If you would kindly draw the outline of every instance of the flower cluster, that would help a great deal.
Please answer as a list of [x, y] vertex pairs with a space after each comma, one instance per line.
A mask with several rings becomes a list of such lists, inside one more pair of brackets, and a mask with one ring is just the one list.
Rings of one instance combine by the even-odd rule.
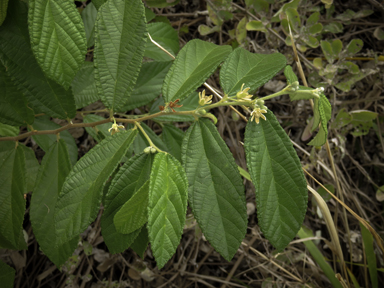
[[243, 83], [240, 90], [236, 95], [237, 99], [250, 100], [251, 100], [253, 95], [249, 94], [248, 92], [250, 89], [250, 87], [244, 88], [243, 90], [243, 88], [245, 84], [246, 83]]
[[199, 92], [199, 105], [201, 106], [208, 105], [212, 103], [212, 99], [213, 95], [207, 96], [205, 94], [205, 90], [202, 91], [204, 92]]
[[264, 100], [258, 99], [255, 102], [254, 110], [251, 113], [251, 121], [255, 120], [256, 123], [259, 124], [259, 119], [262, 118], [263, 120], [267, 120], [265, 116], [263, 114], [267, 113], [267, 109], [268, 109], [264, 104]]
[[121, 130], [118, 129], [122, 129], [126, 128], [122, 125], [118, 125], [116, 122], [115, 118], [113, 118], [114, 122], [115, 123], [111, 125], [113, 126], [107, 130], [112, 133], [110, 134], [113, 135]]

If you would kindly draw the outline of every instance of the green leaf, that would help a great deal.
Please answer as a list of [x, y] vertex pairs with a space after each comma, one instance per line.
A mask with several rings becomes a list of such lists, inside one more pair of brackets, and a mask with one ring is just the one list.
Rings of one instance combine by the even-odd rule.
[[134, 195], [126, 202], [114, 216], [114, 224], [117, 232], [124, 234], [128, 234], [133, 232], [142, 227], [146, 223], [148, 219], [147, 212], [148, 201], [149, 185], [149, 179], [140, 189], [136, 191]]
[[125, 154], [138, 132], [130, 130], [124, 132], [120, 132], [107, 138], [93, 148], [84, 156], [78, 161], [69, 174], [64, 183], [55, 207], [55, 216], [56, 246], [60, 246], [76, 237], [86, 229], [92, 222], [95, 218], [99, 210], [102, 196], [103, 187]]
[[[5, 19], [7, 14], [8, 0], [0, 0], [0, 26], [1, 26]], [[13, 288], [13, 285], [12, 286]]]
[[148, 23], [156, 17], [156, 14], [149, 8], [145, 7], [145, 15], [147, 22]]
[[372, 235], [366, 227], [360, 223], [359, 222], [360, 225], [364, 247], [365, 252], [368, 265], [372, 288], [377, 288], [379, 287], [378, 282], [377, 264], [376, 256], [374, 251], [373, 242], [373, 237]]
[[296, 75], [293, 71], [291, 66], [289, 65], [287, 65], [284, 70], [284, 74], [287, 79], [288, 83], [288, 84], [293, 85], [291, 84], [295, 82], [299, 80], [298, 79]]
[[225, 93], [231, 96], [235, 95], [240, 89], [243, 83], [246, 87], [250, 87], [250, 91], [251, 93], [271, 79], [281, 70], [286, 66], [286, 59], [281, 53], [267, 54], [258, 54], [252, 53], [240, 47], [232, 52], [222, 66], [220, 73], [220, 82]]
[[1, 123], [0, 124], [0, 136], [13, 136], [13, 137], [18, 135], [20, 131], [20, 128], [18, 127], [13, 126]]
[[185, 133], [181, 130], [173, 125], [167, 124], [165, 124], [162, 129], [162, 132], [161, 137], [167, 148], [170, 154], [171, 154], [179, 161], [181, 161], [181, 147], [183, 139]]
[[25, 157], [26, 172], [25, 176], [26, 178], [27, 190], [28, 192], [33, 191], [34, 188], [37, 175], [40, 165], [37, 159], [36, 158], [35, 152], [30, 148], [22, 144], [19, 144], [22, 149], [23, 149]]
[[343, 32], [344, 27], [342, 23], [338, 22], [330, 22], [329, 24], [324, 26], [323, 32], [326, 32], [335, 33], [335, 34]]
[[[198, 93], [197, 92], [193, 92], [183, 100], [182, 100], [177, 104], [183, 105], [182, 107], [178, 108], [177, 107], [177, 111], [188, 111], [196, 109], [199, 105], [198, 103], [199, 101]], [[156, 118], [157, 121], [166, 122], [185, 122], [189, 121], [191, 122], [195, 120], [193, 116], [185, 115], [163, 115], [165, 116], [160, 116]], [[152, 106], [150, 110], [150, 113], [155, 113], [160, 112], [159, 107], [160, 105], [163, 106], [165, 105], [163, 96], [161, 97], [155, 101]]]
[[28, 107], [28, 104], [24, 96], [17, 88], [12, 82], [11, 78], [6, 74], [5, 69], [1, 64], [0, 67], [0, 90], [2, 94], [0, 100], [0, 121], [5, 124], [16, 126], [19, 125], [32, 124], [34, 120], [34, 113], [32, 109]]
[[26, 187], [25, 170], [25, 156], [22, 148], [20, 147], [15, 148], [15, 142], [0, 142], [0, 216], [0, 247], [5, 248], [19, 250], [27, 248], [23, 235], [23, 230], [22, 226], [24, 218], [25, 208], [26, 203], [24, 198], [24, 194], [27, 193]]
[[193, 124], [187, 131], [183, 141], [182, 150], [182, 161], [188, 178], [189, 186], [189, 202], [194, 215], [206, 238], [210, 243], [226, 260], [230, 261], [238, 249], [246, 233], [247, 223], [246, 205], [244, 188], [243, 183], [236, 164], [232, 155], [228, 147], [211, 121], [207, 119], [201, 119]]
[[231, 46], [220, 46], [197, 39], [188, 42], [180, 51], [165, 78], [162, 90], [163, 96], [166, 102], [174, 101], [178, 99], [182, 100], [195, 90], [215, 71], [218, 66], [228, 55], [231, 51]]
[[181, 1], [179, 0], [146, 0], [146, 4], [150, 7], [162, 8], [176, 5], [177, 4]]
[[0, 28], [0, 58], [4, 66], [7, 66], [7, 73], [11, 76], [14, 83], [26, 98], [31, 108], [37, 113], [42, 112], [54, 117], [65, 119], [74, 117], [76, 113], [73, 96], [70, 90], [66, 91], [62, 86], [47, 78], [37, 62], [31, 49], [27, 21], [27, 8], [25, 3], [20, 1], [10, 1], [8, 9], [8, 16], [6, 20]]
[[172, 62], [170, 61], [160, 61], [158, 62], [147, 62], [143, 64], [134, 89], [131, 96], [125, 104], [123, 110], [131, 110], [149, 103], [161, 94], [161, 89], [165, 76], [169, 69]]
[[[168, 151], [167, 147], [158, 135], [150, 128], [149, 128], [146, 124], [142, 123], [140, 124], [153, 143], [160, 149], [164, 151]], [[144, 149], [150, 145], [148, 141], [141, 131], [140, 131], [137, 138], [135, 140], [133, 144], [133, 149], [135, 153], [135, 154], [139, 154], [143, 152]]]
[[[14, 269], [6, 264], [2, 261], [0, 261], [0, 283], [2, 283], [2, 287], [5, 288], [13, 288], [14, 286], [15, 273], [15, 269]], [[0, 20], [0, 24], [1, 26], [1, 22]]]
[[99, 8], [108, 0], [92, 0], [92, 2], [96, 8], [98, 11], [99, 9]]
[[343, 109], [340, 109], [337, 115], [333, 121], [331, 125], [331, 128], [334, 129], [339, 129], [349, 124], [352, 120], [352, 116], [347, 112], [345, 108], [341, 108]]
[[86, 38], [87, 42], [87, 47], [90, 47], [94, 45], [95, 41], [94, 33], [95, 29], [95, 25], [97, 14], [97, 10], [94, 4], [92, 2], [88, 4], [82, 12], [81, 15], [84, 25]]
[[57, 201], [64, 182], [72, 167], [70, 161], [66, 143], [61, 138], [58, 142], [54, 142], [44, 156], [39, 170], [34, 191], [32, 195], [30, 210], [30, 215], [33, 231], [42, 251], [48, 256], [50, 260], [58, 266], [66, 261], [77, 246], [78, 236], [58, 246], [55, 246], [56, 240], [54, 215]]
[[[179, 44], [179, 40], [177, 31], [170, 25], [166, 23], [160, 22], [154, 22], [156, 23], [151, 23], [147, 25], [148, 33], [152, 38], [156, 42], [159, 44], [174, 56], [176, 55], [180, 48]], [[155, 60], [166, 61], [170, 61], [172, 58], [158, 47], [154, 44], [153, 44], [149, 38], [147, 41], [147, 46], [145, 50], [144, 56]]]
[[161, 269], [174, 254], [180, 241], [184, 226], [186, 217], [187, 202], [188, 196], [188, 182], [183, 168], [179, 162], [170, 154], [162, 153], [157, 153], [154, 160], [150, 177], [149, 199], [148, 212], [148, 232], [152, 251], [159, 269]]
[[275, 247], [281, 252], [297, 234], [302, 224], [307, 208], [307, 185], [301, 167], [300, 161], [295, 151], [289, 138], [272, 112], [268, 110], [266, 117], [268, 119], [257, 124], [252, 120], [247, 123], [244, 142], [248, 169], [256, 189], [256, 200], [258, 215], [258, 223], [264, 235], [271, 243]]
[[247, 17], [243, 17], [239, 22], [237, 26], [236, 27], [236, 39], [239, 44], [241, 44], [245, 45], [246, 39], [247, 34], [246, 25], [248, 21]]
[[354, 129], [351, 133], [354, 137], [366, 135], [368, 134], [373, 122], [377, 117], [378, 113], [370, 111], [361, 110], [357, 110], [355, 111], [349, 112], [352, 117], [351, 124], [353, 125]]
[[364, 44], [362, 40], [360, 39], [352, 39], [343, 52], [342, 55], [343, 59], [345, 57], [351, 57], [355, 55], [357, 53], [363, 48]]
[[94, 77], [94, 67], [92, 62], [84, 62], [83, 66], [79, 70], [72, 82], [72, 90], [75, 98], [76, 106], [76, 110], [84, 107], [99, 100], [99, 98]]
[[[301, 21], [299, 13], [297, 12], [297, 8], [287, 8], [285, 12], [288, 18], [288, 20], [291, 26], [291, 28], [295, 33], [299, 32], [301, 25]], [[289, 30], [285, 32], [289, 33]]]
[[137, 253], [140, 258], [144, 259], [144, 254], [146, 251], [149, 243], [148, 232], [148, 231], [145, 225], [141, 230], [140, 233], [134, 241], [131, 246], [132, 250]]
[[331, 64], [338, 58], [340, 53], [342, 49], [342, 44], [341, 40], [337, 39], [336, 39], [331, 42], [329, 41], [321, 41], [321, 47], [325, 57], [326, 57], [327, 61]]
[[319, 131], [315, 137], [307, 144], [309, 145], [317, 146], [321, 146], [326, 143], [328, 132], [327, 126], [331, 116], [331, 109], [332, 109], [331, 105], [328, 100], [324, 94], [320, 94], [320, 99], [315, 99], [314, 104], [314, 123], [311, 130], [312, 132], [318, 127], [320, 122], [320, 124]]
[[[60, 132], [60, 138], [66, 142], [68, 149], [72, 165], [76, 164], [78, 157], [78, 149], [75, 140], [68, 130]], [[43, 116], [36, 118], [32, 127], [37, 130], [54, 130], [60, 128], [61, 126], [49, 120], [49, 117]], [[48, 151], [50, 146], [57, 140], [57, 136], [53, 134], [48, 134], [46, 135], [33, 135], [32, 137], [35, 142], [40, 146], [43, 151]]]
[[37, 61], [47, 76], [68, 89], [77, 72], [83, 64], [86, 52], [86, 42], [84, 26], [80, 15], [74, 4], [69, 1], [41, 0], [30, 0], [28, 17], [29, 27], [29, 32], [31, 36], [31, 45]]
[[118, 253], [122, 252], [129, 247], [140, 233], [140, 229], [130, 234], [124, 234], [118, 233], [113, 222], [114, 216], [126, 202], [130, 200], [134, 193], [139, 190], [148, 179], [149, 179], [152, 165], [153, 155], [142, 153], [129, 159], [119, 170], [112, 182], [108, 192], [106, 195], [103, 203], [105, 208], [101, 218], [101, 231], [105, 242], [108, 248], [111, 253]]
[[[97, 142], [100, 142], [104, 139], [109, 136], [111, 136], [111, 133], [107, 130], [111, 128], [111, 123], [106, 123], [104, 124], [98, 125], [94, 127], [85, 127], [87, 133], [91, 135]], [[90, 123], [100, 121], [106, 119], [104, 117], [93, 114], [87, 114], [83, 119], [84, 123]]]
[[132, 0], [130, 1], [118, 0], [108, 1], [99, 9], [96, 25], [95, 52], [94, 56], [96, 84], [100, 98], [107, 107], [116, 111], [120, 111], [133, 91], [141, 66], [147, 38], [147, 32], [144, 14], [144, 7], [141, 0]]

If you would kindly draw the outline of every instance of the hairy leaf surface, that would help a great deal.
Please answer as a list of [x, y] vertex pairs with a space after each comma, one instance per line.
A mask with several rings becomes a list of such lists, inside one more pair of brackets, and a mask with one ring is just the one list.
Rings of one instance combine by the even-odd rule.
[[251, 93], [271, 79], [281, 70], [286, 66], [286, 58], [281, 53], [267, 54], [257, 54], [249, 52], [243, 48], [239, 47], [230, 54], [222, 66], [220, 73], [220, 81], [225, 93], [231, 96], [235, 95], [241, 88], [242, 84], [246, 84], [244, 87], [250, 87], [250, 93]]
[[246, 203], [243, 183], [236, 164], [230, 151], [214, 125], [209, 119], [201, 119], [189, 128], [184, 138], [182, 148], [182, 161], [188, 178], [189, 186], [189, 202], [195, 217], [205, 236], [210, 243], [226, 260], [230, 261], [236, 252], [245, 236], [247, 225]]
[[[170, 25], [166, 23], [160, 22], [156, 22], [148, 24], [148, 32], [152, 39], [159, 44], [174, 56], [176, 55], [180, 48], [179, 43], [179, 39], [177, 31]], [[166, 53], [160, 49], [148, 39], [147, 42], [147, 46], [145, 51], [144, 56], [155, 60], [169, 61], [173, 59]]]
[[5, 69], [1, 64], [0, 67], [0, 89], [1, 93], [0, 102], [0, 122], [10, 125], [21, 125], [32, 124], [34, 120], [34, 111], [28, 107], [28, 104], [24, 96], [17, 88], [12, 82], [10, 77], [6, 74]]
[[22, 149], [23, 149], [25, 157], [26, 173], [25, 177], [26, 177], [27, 190], [28, 192], [33, 191], [34, 188], [37, 175], [40, 165], [37, 159], [36, 158], [35, 152], [29, 147], [24, 146], [26, 145], [20, 144], [19, 144]]
[[163, 267], [169, 259], [173, 256], [180, 241], [186, 217], [188, 182], [184, 170], [181, 165], [174, 157], [169, 154], [163, 153], [157, 153], [153, 165], [150, 177], [149, 199], [148, 212], [148, 232], [152, 251], [159, 269]]
[[84, 26], [80, 15], [75, 6], [71, 1], [52, 0], [29, 0], [29, 31], [31, 38], [31, 45], [37, 61], [47, 76], [54, 80], [61, 85], [68, 89], [77, 72], [83, 64], [86, 52], [86, 42]]
[[66, 261], [77, 246], [78, 236], [58, 246], [55, 245], [56, 240], [54, 216], [56, 203], [63, 184], [72, 167], [69, 157], [67, 146], [64, 140], [60, 139], [59, 142], [54, 142], [44, 156], [39, 170], [34, 191], [32, 195], [30, 210], [30, 215], [33, 231], [42, 251], [48, 256], [50, 260], [58, 266]]
[[231, 51], [231, 46], [220, 46], [197, 39], [188, 42], [180, 51], [165, 78], [162, 90], [163, 96], [166, 102], [174, 101], [178, 99], [182, 100], [204, 83], [205, 80], [215, 71], [218, 66], [228, 55]]
[[50, 116], [64, 119], [75, 117], [75, 106], [74, 98], [70, 89], [67, 92], [63, 87], [52, 80], [48, 79], [38, 64], [32, 51], [30, 45], [27, 20], [27, 8], [25, 3], [21, 1], [10, 1], [8, 9], [8, 17], [0, 28], [0, 59], [7, 68], [7, 73], [11, 76], [13, 81], [25, 96], [31, 108], [37, 113], [43, 112]]
[[[134, 193], [140, 189], [148, 179], [149, 179], [152, 165], [153, 155], [142, 153], [129, 159], [120, 169], [114, 178], [104, 200], [105, 201], [104, 205], [105, 209], [101, 219], [101, 226], [103, 238], [111, 253], [118, 253], [122, 252], [130, 246], [141, 231], [141, 228], [129, 234], [122, 234], [117, 231], [113, 222], [114, 217], [123, 205], [125, 203], [130, 200]], [[144, 226], [142, 229], [147, 229]]]
[[95, 218], [99, 210], [102, 196], [103, 186], [111, 175], [138, 133], [135, 131], [129, 130], [129, 131], [120, 132], [107, 138], [93, 148], [77, 162], [64, 182], [60, 195], [55, 208], [55, 227], [58, 246], [71, 240], [85, 230]]
[[268, 110], [266, 115], [267, 121], [262, 120], [258, 125], [253, 121], [248, 121], [245, 134], [245, 149], [248, 169], [256, 189], [256, 197], [259, 225], [265, 237], [281, 252], [297, 234], [304, 219], [307, 207], [307, 193], [306, 182], [301, 168], [300, 161], [295, 151], [289, 138], [272, 112]]
[[319, 131], [315, 137], [307, 144], [309, 145], [318, 146], [322, 146], [326, 141], [328, 133], [328, 128], [327, 130], [328, 122], [331, 117], [331, 105], [328, 100], [324, 94], [320, 94], [320, 99], [315, 99], [314, 104], [314, 122], [312, 128], [312, 133], [319, 125], [320, 123]]
[[84, 62], [83, 66], [79, 70], [72, 82], [72, 89], [75, 99], [76, 105], [76, 109], [80, 109], [100, 99], [99, 98], [94, 77], [94, 67], [92, 62]]
[[25, 203], [24, 195], [26, 192], [25, 165], [25, 158], [23, 150], [19, 145], [16, 149], [14, 142], [0, 142], [0, 224], [0, 247], [18, 250], [25, 249], [26, 245], [23, 235], [23, 230], [22, 225], [24, 217], [25, 207]]
[[99, 95], [104, 104], [115, 111], [120, 111], [133, 91], [141, 66], [147, 38], [147, 32], [144, 13], [144, 7], [141, 0], [133, 0], [129, 1], [119, 0], [110, 0], [100, 7], [96, 23], [95, 64], [95, 77]]
[[95, 29], [95, 24], [97, 16], [97, 10], [93, 2], [90, 2], [85, 8], [82, 12], [81, 15], [84, 25], [86, 38], [87, 42], [87, 47], [90, 47], [94, 45], [95, 41], [94, 33]]
[[146, 223], [148, 218], [147, 213], [148, 198], [149, 188], [149, 179], [140, 189], [136, 191], [134, 195], [126, 202], [114, 216], [114, 224], [116, 228], [117, 232], [124, 234], [128, 234], [133, 232], [142, 227]]

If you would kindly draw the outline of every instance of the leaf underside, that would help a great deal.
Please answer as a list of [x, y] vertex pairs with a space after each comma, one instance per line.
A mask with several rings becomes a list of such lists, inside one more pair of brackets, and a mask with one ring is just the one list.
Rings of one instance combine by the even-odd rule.
[[262, 120], [258, 125], [253, 120], [247, 123], [245, 135], [245, 149], [248, 169], [256, 189], [256, 199], [259, 225], [264, 235], [279, 251], [283, 250], [296, 235], [300, 228], [304, 219], [307, 207], [307, 193], [306, 182], [301, 168], [300, 161], [287, 135], [272, 112], [268, 111], [266, 115], [267, 121]]

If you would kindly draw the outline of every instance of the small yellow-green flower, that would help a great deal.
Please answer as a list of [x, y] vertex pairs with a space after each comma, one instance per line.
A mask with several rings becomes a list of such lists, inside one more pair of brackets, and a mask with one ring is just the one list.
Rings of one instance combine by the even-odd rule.
[[239, 99], [247, 100], [251, 100], [251, 99], [253, 95], [249, 94], [248, 92], [250, 89], [250, 87], [248, 87], [244, 89], [243, 88], [245, 84], [246, 83], [243, 83], [239, 92], [237, 92], [236, 97]]
[[265, 120], [266, 120], [266, 118], [263, 114], [267, 113], [267, 110], [258, 108], [255, 108], [251, 113], [251, 120], [252, 122], [255, 118], [255, 121], [258, 125], [259, 123], [259, 119], [261, 118]]
[[212, 99], [213, 95], [207, 96], [205, 96], [205, 90], [202, 91], [204, 92], [199, 92], [199, 105], [201, 106], [208, 105], [212, 103]]
[[110, 134], [113, 135], [121, 130], [118, 129], [122, 129], [126, 128], [122, 125], [119, 125], [117, 124], [115, 119], [112, 120], [114, 120], [114, 124], [112, 124], [112, 127], [107, 130], [112, 133]]

